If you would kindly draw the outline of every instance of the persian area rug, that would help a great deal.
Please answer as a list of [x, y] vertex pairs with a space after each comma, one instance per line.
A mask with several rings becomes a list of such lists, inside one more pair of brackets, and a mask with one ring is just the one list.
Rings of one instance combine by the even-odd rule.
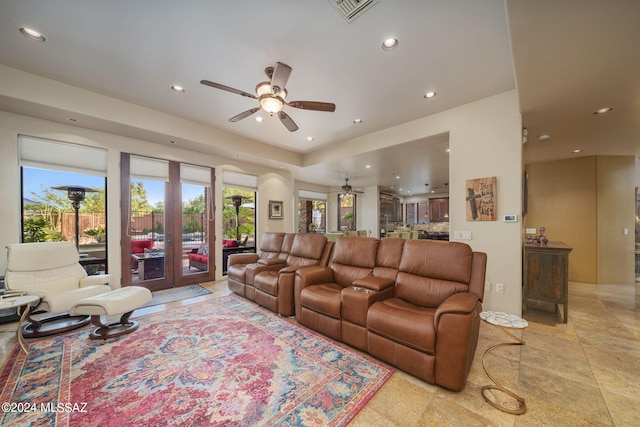
[[152, 292], [152, 300], [141, 308], [153, 306], [196, 297], [209, 294], [212, 292], [207, 289], [197, 284], [195, 285], [190, 285], [169, 289]]
[[164, 426], [340, 426], [348, 423], [395, 371], [390, 367], [338, 344], [303, 327], [286, 320], [235, 295], [224, 297], [139, 317], [140, 327], [134, 333], [104, 341], [88, 340], [89, 327], [62, 335], [30, 341], [30, 354], [27, 359], [16, 344], [0, 376], [1, 402], [6, 410], [0, 413], [0, 424], [15, 426]]

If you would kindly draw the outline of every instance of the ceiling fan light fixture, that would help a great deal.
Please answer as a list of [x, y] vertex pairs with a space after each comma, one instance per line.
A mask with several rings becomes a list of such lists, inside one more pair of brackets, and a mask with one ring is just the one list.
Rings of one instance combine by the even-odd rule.
[[269, 95], [264, 95], [259, 97], [259, 101], [261, 108], [270, 114], [278, 113], [283, 109], [284, 103], [283, 99], [277, 96]]

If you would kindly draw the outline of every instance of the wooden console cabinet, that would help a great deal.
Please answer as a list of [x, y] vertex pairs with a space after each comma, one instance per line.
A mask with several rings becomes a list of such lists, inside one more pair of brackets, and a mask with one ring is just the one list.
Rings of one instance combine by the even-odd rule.
[[528, 300], [533, 300], [556, 304], [563, 304], [564, 308], [563, 322], [567, 324], [568, 316], [568, 276], [569, 254], [573, 249], [561, 242], [550, 242], [545, 246], [533, 246], [525, 245], [524, 249], [523, 294], [523, 314], [526, 314]]

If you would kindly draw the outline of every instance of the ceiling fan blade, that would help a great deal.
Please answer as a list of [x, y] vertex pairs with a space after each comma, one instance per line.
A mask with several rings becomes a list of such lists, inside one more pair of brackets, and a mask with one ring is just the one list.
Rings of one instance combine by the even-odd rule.
[[288, 103], [288, 105], [295, 108], [313, 110], [318, 111], [335, 112], [335, 104], [331, 103], [322, 102], [306, 101], [292, 101]]
[[248, 117], [253, 114], [259, 110], [260, 110], [260, 107], [256, 107], [241, 113], [229, 119], [230, 122], [236, 122]]
[[296, 123], [291, 119], [292, 118], [283, 111], [281, 111], [277, 113], [279, 118], [286, 128], [291, 132], [298, 130], [298, 125], [297, 127]]
[[249, 93], [233, 88], [217, 83], [212, 82], [207, 80], [201, 80], [201, 84], [226, 91], [243, 96], [255, 99], [257, 99], [258, 98], [254, 95]]
[[277, 62], [273, 72], [273, 75], [271, 79], [271, 85], [273, 89], [275, 95], [277, 95], [281, 90], [285, 89], [286, 84], [289, 78], [292, 68], [284, 63]]

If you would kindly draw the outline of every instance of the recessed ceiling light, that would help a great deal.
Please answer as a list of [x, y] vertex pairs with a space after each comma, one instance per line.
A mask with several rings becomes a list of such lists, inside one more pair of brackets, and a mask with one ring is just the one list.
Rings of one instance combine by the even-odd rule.
[[310, 142], [314, 140], [315, 139], [311, 136], [309, 136], [305, 139]]
[[171, 85], [171, 89], [177, 92], [185, 92], [185, 88], [179, 85]]
[[550, 134], [545, 133], [538, 135], [538, 140], [541, 141], [545, 141], [550, 139], [551, 138]]
[[446, 148], [445, 151], [445, 152], [449, 153], [450, 152], [450, 148]]
[[371, 165], [366, 165], [365, 167], [368, 169], [372, 167]]
[[34, 30], [27, 28], [23, 27], [18, 30], [23, 34], [23, 35], [31, 39], [39, 42], [43, 42], [47, 39], [40, 33]]
[[255, 121], [259, 123], [262, 123], [264, 120], [265, 119], [261, 116], [257, 116], [256, 118], [255, 116]]
[[362, 119], [354, 119], [353, 122], [355, 124], [361, 124], [363, 122]]
[[429, 99], [433, 98], [438, 94], [434, 91], [429, 91], [425, 93], [424, 98]]
[[177, 142], [174, 140], [170, 140], [171, 145], [172, 144], [176, 144]]
[[383, 50], [391, 50], [397, 47], [399, 43], [398, 39], [394, 37], [391, 37], [386, 39], [382, 42], [382, 46]]
[[572, 150], [572, 153], [576, 154], [579, 153], [583, 152], [585, 150], [581, 149], [576, 149]]
[[74, 123], [77, 123], [79, 120], [75, 118], [69, 117], [67, 117], [66, 120]]
[[400, 179], [400, 176], [398, 175], [395, 176], [396, 179]]
[[605, 108], [601, 108], [595, 111], [594, 114], [600, 115], [598, 114], [604, 114], [613, 111], [613, 107], [603, 107]]

